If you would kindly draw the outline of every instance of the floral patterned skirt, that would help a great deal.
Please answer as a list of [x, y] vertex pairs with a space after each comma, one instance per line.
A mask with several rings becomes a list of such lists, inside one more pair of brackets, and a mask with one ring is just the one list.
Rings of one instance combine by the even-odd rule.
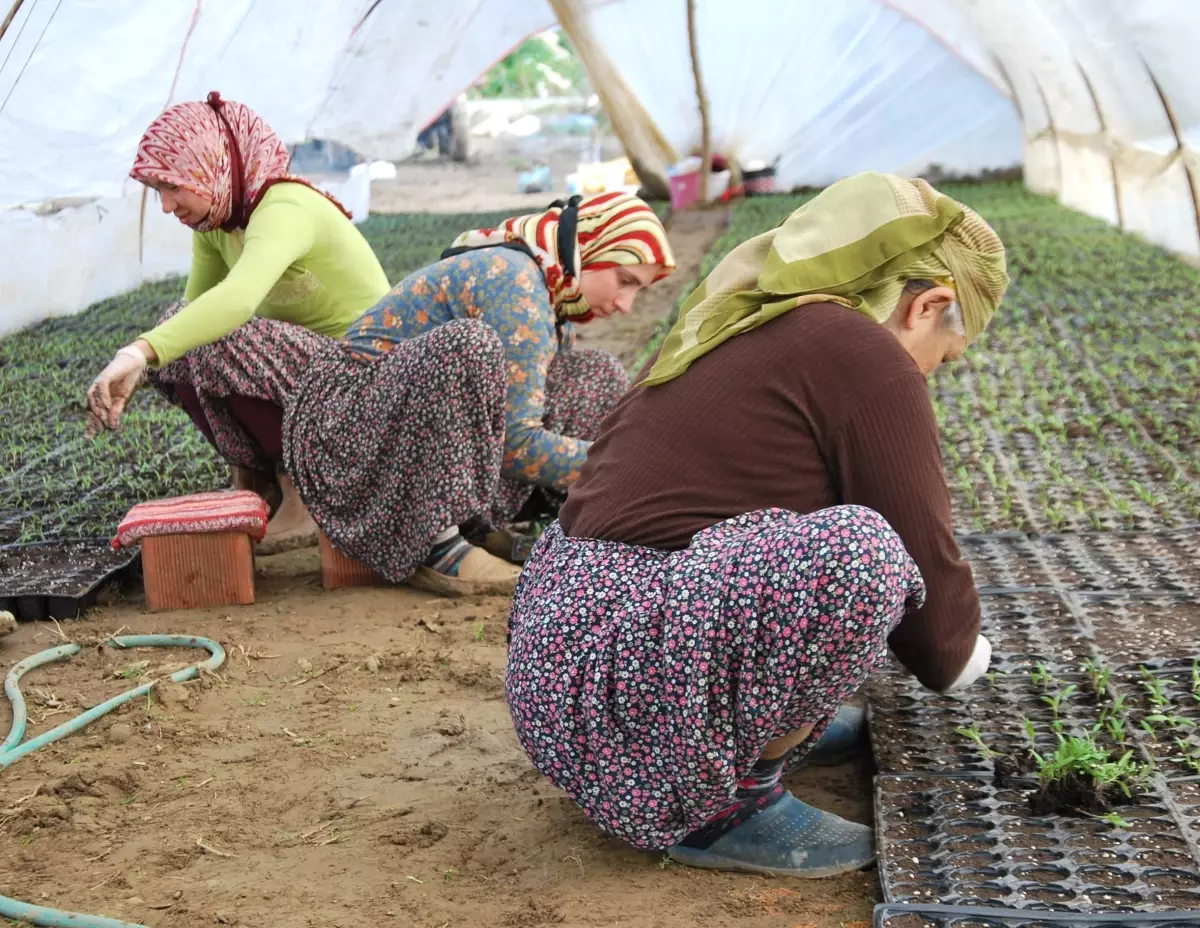
[[[243, 397], [270, 402], [283, 408], [308, 366], [320, 359], [340, 356], [342, 352], [337, 341], [291, 323], [255, 317], [218, 341], [194, 349], [182, 357], [148, 373], [148, 381], [171, 402], [180, 403], [173, 387], [183, 385], [194, 389], [218, 452], [231, 464], [273, 474], [276, 463], [263, 453], [260, 443], [245, 429], [230, 402], [231, 397]], [[169, 308], [159, 321], [164, 322], [187, 304], [181, 302]]]
[[888, 636], [906, 612], [919, 607], [925, 595], [920, 573], [893, 529], [874, 510], [843, 505], [807, 515], [776, 509], [746, 514], [699, 532], [687, 549], [670, 552], [599, 540], [566, 538], [556, 522], [539, 539], [518, 582], [510, 616], [506, 693], [518, 739], [536, 767], [574, 800], [599, 827], [637, 847], [655, 850], [673, 845], [724, 807], [769, 741], [811, 723], [815, 730], [788, 761], [793, 766], [819, 737], [837, 709], [886, 660]]
[[476, 320], [457, 320], [405, 341], [375, 361], [358, 360], [344, 350], [313, 364], [286, 404], [283, 428], [284, 463], [314, 519], [337, 548], [396, 583], [405, 581], [427, 556], [436, 533], [487, 511], [498, 482], [503, 449], [506, 382], [503, 346], [493, 329]]

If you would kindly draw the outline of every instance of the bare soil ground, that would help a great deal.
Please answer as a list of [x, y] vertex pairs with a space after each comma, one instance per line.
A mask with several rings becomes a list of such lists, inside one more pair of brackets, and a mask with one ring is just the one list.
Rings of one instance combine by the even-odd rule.
[[[598, 831], [529, 765], [512, 732], [503, 694], [505, 599], [441, 600], [408, 588], [321, 591], [316, 549], [259, 559], [257, 604], [204, 611], [146, 614], [139, 595], [115, 596], [85, 619], [62, 624], [62, 634], [86, 646], [76, 658], [29, 673], [23, 683], [36, 735], [106, 698], [195, 659], [195, 652], [115, 652], [99, 644], [112, 633], [192, 633], [219, 640], [230, 656], [219, 673], [189, 684], [171, 684], [17, 763], [0, 778], [0, 891], [26, 901], [164, 927], [211, 925], [307, 928], [311, 926], [626, 926], [865, 927], [878, 891], [873, 872], [807, 883], [689, 870], [628, 847]], [[635, 315], [590, 329], [585, 343], [610, 347], [630, 359], [671, 304], [721, 225], [721, 214], [676, 217], [672, 231], [683, 272], [646, 297]], [[808, 800], [859, 821], [869, 820], [869, 760], [803, 773], [790, 784]], [[58, 627], [26, 624], [0, 643], [5, 665], [62, 642]]]

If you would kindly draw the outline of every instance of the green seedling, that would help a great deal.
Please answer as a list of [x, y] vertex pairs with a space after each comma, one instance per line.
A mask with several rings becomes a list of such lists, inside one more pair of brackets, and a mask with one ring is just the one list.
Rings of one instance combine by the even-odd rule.
[[1156, 727], [1162, 726], [1173, 730], [1181, 728], [1189, 728], [1194, 727], [1194, 723], [1186, 718], [1177, 715], [1165, 713], [1157, 713], [1145, 716], [1145, 721]]
[[1023, 730], [1028, 741], [1031, 750], [1036, 749], [1036, 729], [1033, 722], [1027, 718], [1022, 718]]
[[1052, 680], [1052, 676], [1046, 664], [1039, 662], [1035, 666], [1034, 670], [1030, 672], [1030, 682], [1035, 686], [1040, 686], [1044, 692], [1048, 691]]
[[1080, 668], [1087, 676], [1094, 692], [1097, 697], [1102, 697], [1107, 693], [1112, 668], [1102, 665], [1094, 659], [1088, 659]]
[[1147, 672], [1141, 682], [1143, 687], [1147, 694], [1147, 699], [1150, 704], [1155, 707], [1162, 707], [1168, 705], [1168, 700], [1163, 687], [1163, 681], [1159, 678], [1155, 677]]
[[968, 726], [961, 726], [956, 728], [955, 732], [972, 742], [976, 747], [985, 760], [994, 758], [1004, 756], [1002, 752], [998, 752], [987, 746], [983, 740], [982, 733], [976, 722]]
[[1114, 786], [1127, 798], [1131, 798], [1133, 789], [1141, 784], [1149, 773], [1146, 765], [1135, 762], [1133, 750], [1126, 750], [1117, 760], [1113, 760], [1110, 752], [1100, 746], [1089, 736], [1071, 736], [1060, 743], [1053, 754], [1044, 757], [1035, 754], [1034, 758], [1038, 765], [1039, 779], [1044, 787], [1073, 773], [1086, 780], [1092, 780], [1101, 791]]
[[1193, 660], [1191, 674], [1192, 685], [1191, 683], [1191, 691], [1194, 696], [1200, 693], [1200, 660]]
[[1040, 700], [1050, 706], [1055, 718], [1058, 719], [1060, 712], [1060, 707], [1064, 700], [1068, 700], [1077, 688], [1075, 684], [1068, 684], [1052, 696], [1050, 695], [1043, 695]]
[[1108, 733], [1117, 744], [1124, 745], [1126, 740], [1126, 732], [1124, 720], [1111, 716], [1106, 719], [1105, 724]]
[[1106, 822], [1117, 829], [1128, 830], [1133, 829], [1133, 824], [1122, 817], [1119, 813], [1114, 810], [1102, 815], [1091, 815], [1090, 817]]
[[1106, 720], [1111, 717], [1117, 717], [1123, 715], [1127, 707], [1128, 697], [1123, 694], [1119, 694], [1112, 697], [1108, 705], [1101, 709], [1100, 718]]

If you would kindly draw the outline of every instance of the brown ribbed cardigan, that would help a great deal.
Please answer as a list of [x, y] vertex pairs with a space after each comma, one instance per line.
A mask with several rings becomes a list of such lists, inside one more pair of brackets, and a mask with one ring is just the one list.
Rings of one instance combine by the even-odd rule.
[[565, 534], [666, 549], [685, 548], [696, 532], [739, 514], [777, 506], [803, 514], [840, 504], [864, 505], [878, 511], [896, 530], [922, 573], [928, 591], [925, 606], [904, 619], [888, 640], [894, 653], [926, 686], [943, 690], [955, 680], [971, 655], [980, 628], [980, 607], [971, 572], [955, 542], [936, 422], [925, 379], [894, 335], [867, 317], [832, 303], [803, 306], [725, 343], [694, 362], [685, 374], [663, 385], [632, 389], [606, 421], [559, 516]]

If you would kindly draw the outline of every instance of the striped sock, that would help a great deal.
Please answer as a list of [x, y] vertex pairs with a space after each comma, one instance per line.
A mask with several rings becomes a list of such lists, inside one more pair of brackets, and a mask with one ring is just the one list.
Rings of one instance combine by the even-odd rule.
[[442, 533], [436, 538], [433, 547], [424, 562], [425, 566], [438, 573], [449, 576], [457, 576], [458, 570], [462, 560], [472, 549], [471, 544], [464, 539], [456, 528]]

